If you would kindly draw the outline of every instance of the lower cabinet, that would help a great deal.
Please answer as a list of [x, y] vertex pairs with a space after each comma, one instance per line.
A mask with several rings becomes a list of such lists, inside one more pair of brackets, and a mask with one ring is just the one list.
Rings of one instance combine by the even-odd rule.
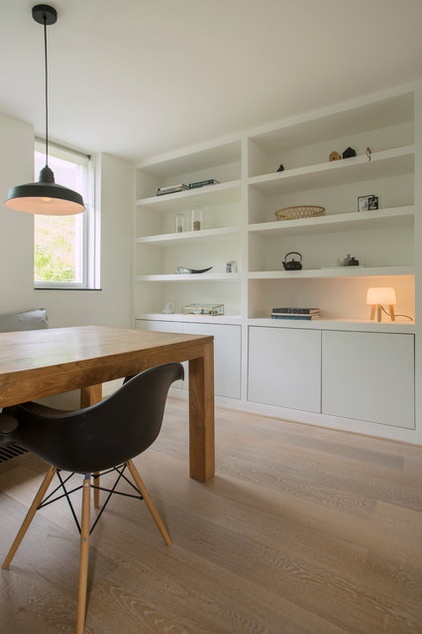
[[414, 393], [414, 334], [404, 334], [322, 331], [322, 413], [399, 427], [414, 428], [415, 418]]
[[249, 353], [248, 400], [261, 403], [320, 413], [321, 377], [321, 332], [316, 330], [296, 329], [292, 328], [282, 329], [267, 327], [249, 327]]
[[351, 331], [323, 331], [291, 328], [249, 327], [249, 340], [248, 400], [255, 402], [373, 423], [413, 429], [415, 425], [414, 350], [414, 334], [375, 333]]
[[[262, 326], [250, 326], [248, 330], [248, 401], [262, 404], [367, 422], [411, 429], [415, 428], [415, 375], [414, 334], [309, 329], [305, 328], [282, 328]], [[241, 325], [145, 320], [137, 320], [137, 328], [194, 334], [206, 334], [214, 336], [215, 382], [215, 395], [237, 399], [241, 399]], [[179, 386], [187, 388], [188, 374], [186, 366], [186, 380]]]
[[[214, 371], [215, 394], [219, 396], [240, 399], [241, 393], [241, 326], [233, 325], [186, 322], [143, 320], [136, 320], [137, 328], [160, 331], [177, 332], [199, 335], [210, 335], [214, 337]], [[186, 363], [185, 372], [186, 379], [182, 384], [187, 387], [188, 372]]]

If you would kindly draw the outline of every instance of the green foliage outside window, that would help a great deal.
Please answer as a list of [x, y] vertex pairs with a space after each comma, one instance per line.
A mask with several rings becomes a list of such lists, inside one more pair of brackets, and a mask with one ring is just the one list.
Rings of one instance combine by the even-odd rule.
[[35, 216], [35, 233], [36, 239], [34, 253], [34, 277], [35, 281], [57, 282], [63, 281], [74, 282], [76, 277], [75, 266], [75, 218], [72, 216]]

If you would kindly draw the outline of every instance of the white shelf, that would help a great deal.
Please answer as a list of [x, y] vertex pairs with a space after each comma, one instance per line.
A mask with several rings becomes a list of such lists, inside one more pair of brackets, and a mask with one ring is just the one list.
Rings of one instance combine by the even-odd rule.
[[209, 206], [225, 204], [240, 201], [241, 197], [241, 181], [238, 180], [229, 182], [217, 184], [170, 194], [145, 198], [136, 201], [137, 207], [145, 207], [153, 209], [157, 212], [163, 213], [170, 212], [180, 212], [198, 205]]
[[370, 180], [409, 172], [413, 170], [415, 149], [413, 145], [373, 153], [370, 162], [366, 155], [354, 157], [337, 161], [333, 161], [287, 170], [282, 172], [253, 177], [248, 180], [250, 186], [267, 195], [274, 195], [278, 193], [288, 193], [300, 190], [315, 189], [366, 180]]
[[213, 229], [208, 229], [197, 231], [187, 231], [180, 233], [175, 233], [155, 235], [136, 238], [136, 243], [141, 244], [149, 244], [159, 246], [169, 246], [170, 242], [174, 244], [172, 246], [187, 244], [193, 245], [196, 244], [201, 244], [204, 240], [208, 241], [213, 240], [219, 241], [223, 239], [231, 239], [234, 234], [239, 234], [241, 229], [238, 225], [237, 227], [225, 227]]
[[241, 278], [240, 273], [206, 273], [202, 274], [165, 274], [143, 275], [136, 275], [136, 281], [141, 282], [179, 282], [198, 283], [219, 281], [224, 282], [239, 282]]
[[322, 319], [301, 321], [299, 320], [280, 320], [268, 318], [251, 318], [247, 320], [248, 326], [261, 326], [279, 328], [293, 328], [323, 330], [347, 331], [393, 333], [414, 334], [416, 330], [416, 326], [414, 321], [397, 321], [393, 322], [389, 321], [379, 322], [368, 320], [346, 319]]
[[366, 277], [389, 276], [411, 276], [415, 274], [415, 270], [413, 266], [395, 266], [373, 267], [352, 266], [348, 267], [329, 267], [318, 269], [304, 269], [296, 271], [252, 271], [248, 273], [249, 280], [299, 279], [321, 278], [349, 278]]
[[351, 230], [364, 230], [369, 228], [386, 227], [411, 226], [414, 221], [415, 208], [412, 204], [408, 206], [362, 212], [353, 212], [337, 214], [333, 214], [311, 218], [268, 222], [251, 224], [248, 228], [248, 232], [263, 235], [274, 236], [278, 234], [291, 235], [326, 233]]

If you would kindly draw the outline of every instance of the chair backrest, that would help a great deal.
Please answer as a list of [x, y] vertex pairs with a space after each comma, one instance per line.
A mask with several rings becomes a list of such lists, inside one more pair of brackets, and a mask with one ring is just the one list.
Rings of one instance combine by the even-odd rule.
[[99, 403], [76, 412], [63, 412], [44, 407], [34, 403], [28, 403], [7, 408], [7, 413], [17, 418], [19, 425], [10, 435], [10, 442], [16, 442], [55, 467], [68, 471], [83, 473], [90, 473], [103, 470], [122, 463], [140, 454], [152, 444], [160, 432], [168, 391], [172, 383], [184, 376], [183, 366], [178, 363], [171, 363], [151, 368], [129, 379], [114, 393]]

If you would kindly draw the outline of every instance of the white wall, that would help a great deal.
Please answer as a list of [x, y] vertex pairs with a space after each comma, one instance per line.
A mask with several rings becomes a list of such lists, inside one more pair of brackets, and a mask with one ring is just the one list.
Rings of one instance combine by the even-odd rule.
[[[3, 205], [0, 217], [0, 234], [1, 238], [0, 259], [0, 313], [8, 313], [35, 307], [37, 303], [33, 287], [33, 216], [16, 212]], [[34, 137], [32, 126], [12, 118], [0, 115], [0, 196], [5, 200], [8, 190], [11, 186], [33, 181], [33, 159]]]
[[[104, 153], [97, 160], [97, 205], [100, 211], [101, 223], [101, 291], [83, 291], [33, 290], [33, 215], [16, 212], [3, 205], [0, 217], [0, 233], [2, 246], [0, 250], [0, 314], [40, 307], [48, 309], [50, 327], [94, 324], [125, 327], [132, 327], [131, 297], [132, 271], [132, 226], [134, 191], [134, 169], [133, 164]], [[0, 191], [4, 201], [10, 186], [33, 181], [33, 170], [34, 132], [31, 125], [0, 114]]]

